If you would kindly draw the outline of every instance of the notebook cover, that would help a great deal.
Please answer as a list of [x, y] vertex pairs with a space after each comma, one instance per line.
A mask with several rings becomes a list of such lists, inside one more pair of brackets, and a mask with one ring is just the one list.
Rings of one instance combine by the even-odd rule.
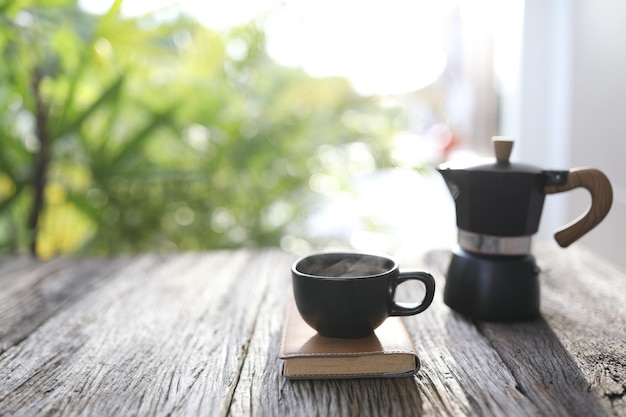
[[412, 340], [401, 317], [390, 317], [371, 335], [365, 338], [351, 339], [333, 338], [321, 336], [301, 318], [292, 298], [287, 309], [279, 355], [283, 362], [283, 375], [289, 378], [352, 378], [375, 377], [398, 377], [411, 376], [419, 370], [420, 362]]

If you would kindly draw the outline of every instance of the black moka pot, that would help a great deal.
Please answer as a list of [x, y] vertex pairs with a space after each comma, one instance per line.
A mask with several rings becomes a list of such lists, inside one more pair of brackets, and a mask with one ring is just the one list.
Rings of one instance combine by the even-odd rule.
[[539, 269], [531, 252], [531, 238], [538, 230], [545, 195], [566, 191], [579, 187], [588, 188], [592, 198], [590, 209], [579, 218], [556, 232], [555, 237], [560, 246], [567, 247], [598, 224], [607, 215], [612, 203], [612, 189], [609, 180], [602, 172], [592, 168], [578, 168], [567, 171], [547, 171], [528, 165], [508, 162], [514, 141], [504, 137], [493, 137], [496, 158], [494, 162], [473, 166], [460, 166], [449, 163], [441, 165], [438, 170], [443, 176], [455, 202], [458, 233], [458, 246], [454, 249], [447, 274], [444, 292], [444, 302], [453, 309], [474, 319], [492, 321], [511, 321], [531, 319], [539, 315]]

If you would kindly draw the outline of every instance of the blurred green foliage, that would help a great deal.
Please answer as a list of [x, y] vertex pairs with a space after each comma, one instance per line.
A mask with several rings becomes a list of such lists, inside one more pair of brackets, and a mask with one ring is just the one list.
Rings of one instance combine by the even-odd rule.
[[[182, 16], [173, 21], [157, 22], [154, 17], [126, 18], [120, 14], [121, 1], [116, 1], [104, 16], [92, 16], [81, 11], [73, 0], [14, 0], [0, 4], [0, 249], [6, 252], [29, 249], [40, 258], [66, 254], [102, 254], [205, 249], [223, 247], [277, 245], [287, 228], [305, 220], [316, 196], [309, 186], [311, 178], [327, 169], [319, 150], [363, 142], [379, 166], [388, 164], [388, 142], [394, 127], [392, 109], [383, 109], [375, 99], [356, 96], [347, 81], [338, 78], [314, 79], [300, 70], [280, 66], [266, 55], [263, 27], [255, 22], [224, 32], [216, 32]], [[377, 123], [351, 123], [360, 117]]]

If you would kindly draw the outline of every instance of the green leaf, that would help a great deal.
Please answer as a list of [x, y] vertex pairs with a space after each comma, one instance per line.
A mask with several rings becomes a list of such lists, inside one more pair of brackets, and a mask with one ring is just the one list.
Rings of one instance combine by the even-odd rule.
[[129, 158], [136, 157], [136, 153], [158, 128], [164, 125], [169, 125], [171, 117], [174, 113], [178, 105], [175, 105], [163, 111], [154, 113], [152, 119], [147, 124], [125, 143], [125, 146], [114, 156], [110, 162], [110, 166], [113, 170], [121, 168]]
[[120, 74], [120, 76], [114, 80], [112, 84], [107, 87], [97, 99], [87, 108], [72, 121], [68, 125], [64, 127], [57, 134], [57, 138], [80, 128], [87, 118], [99, 108], [118, 96], [125, 80], [125, 74]]
[[2, 0], [2, 3], [0, 3], [0, 13], [13, 12], [20, 9], [31, 5], [32, 1], [18, 0]]
[[123, 2], [123, 0], [115, 0], [106, 14], [103, 19], [105, 21], [113, 18], [119, 16]]
[[0, 141], [2, 147], [0, 150], [0, 170], [6, 173], [14, 182], [18, 182], [18, 177], [17, 173], [18, 169], [23, 167], [25, 164], [29, 163], [32, 156], [24, 147], [17, 143], [17, 141], [5, 136]]
[[[91, 38], [87, 43], [83, 49], [79, 59], [79, 63], [74, 73], [71, 77], [71, 81], [66, 98], [64, 103], [59, 125], [63, 127], [66, 123], [68, 112], [73, 106], [76, 96], [78, 87], [82, 78], [84, 72], [87, 68], [92, 56], [92, 51], [97, 40], [100, 37], [99, 30], [96, 30]], [[116, 0], [111, 6], [107, 14], [100, 18], [98, 23], [100, 27], [113, 18], [119, 15], [123, 0]]]
[[19, 197], [22, 192], [24, 188], [24, 184], [18, 183], [17, 182], [15, 192], [10, 196], [4, 200], [0, 202], [0, 213], [1, 213], [5, 210], [11, 207], [11, 204]]
[[85, 194], [81, 193], [71, 192], [67, 194], [67, 201], [74, 205], [78, 209], [90, 219], [99, 225], [102, 225], [104, 222], [102, 217], [100, 211], [93, 207], [88, 201]]

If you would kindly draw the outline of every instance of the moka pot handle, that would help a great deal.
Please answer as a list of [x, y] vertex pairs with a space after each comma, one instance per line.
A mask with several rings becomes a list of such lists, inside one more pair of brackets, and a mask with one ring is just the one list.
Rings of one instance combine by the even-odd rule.
[[562, 247], [567, 247], [596, 226], [605, 218], [611, 207], [613, 199], [613, 193], [611, 184], [606, 175], [598, 169], [582, 167], [584, 168], [573, 168], [567, 174], [567, 180], [565, 184], [561, 185], [549, 185], [544, 187], [544, 194], [553, 194], [567, 191], [581, 187], [587, 189], [591, 195], [591, 203], [587, 211], [577, 218], [556, 231], [554, 237], [558, 244]]

